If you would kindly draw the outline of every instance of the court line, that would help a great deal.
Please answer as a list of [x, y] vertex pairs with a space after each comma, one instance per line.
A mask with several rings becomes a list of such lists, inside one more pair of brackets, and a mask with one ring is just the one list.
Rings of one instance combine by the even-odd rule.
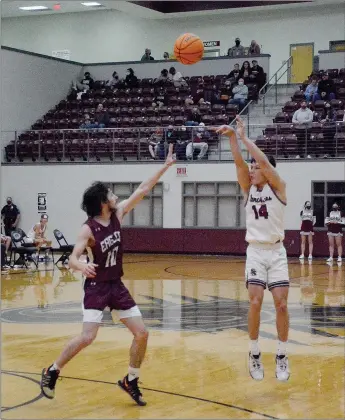
[[[256, 414], [268, 419], [280, 420], [278, 419], [280, 418], [265, 414], [249, 409], [230, 404], [225, 403], [211, 400], [199, 397], [191, 396], [162, 390], [150, 388], [142, 387], [143, 390], [160, 393], [168, 395], [176, 396], [209, 403], [222, 406], [229, 408], [235, 409], [253, 414]], [[119, 386], [113, 382], [91, 379], [82, 378], [66, 376], [60, 376], [61, 379], [67, 379], [83, 381], [87, 382], [103, 384], [110, 385], [115, 386], [113, 385]], [[29, 379], [36, 383], [40, 385], [40, 383], [34, 379], [19, 375], [21, 374], [32, 375], [41, 375], [40, 373], [16, 371], [12, 371], [2, 370], [3, 373], [22, 377], [26, 379]], [[40, 398], [36, 397], [35, 401], [43, 397], [42, 393], [39, 397]], [[9, 409], [17, 408], [23, 405], [18, 405]], [[26, 405], [34, 401], [33, 400], [24, 404]]]
[[[43, 395], [40, 391], [40, 394], [34, 398], [23, 403], [10, 407], [2, 407], [1, 412], [4, 412], [23, 407], [31, 404], [43, 398]], [[40, 382], [32, 378], [21, 375], [24, 374], [29, 374], [25, 372], [18, 372], [1, 370], [2, 373], [21, 378], [26, 379], [39, 385], [40, 387]]]

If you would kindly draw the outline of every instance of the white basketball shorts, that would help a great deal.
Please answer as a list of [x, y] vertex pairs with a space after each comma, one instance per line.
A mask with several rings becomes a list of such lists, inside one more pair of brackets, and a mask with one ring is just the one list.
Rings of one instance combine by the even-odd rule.
[[247, 254], [245, 271], [246, 279], [246, 287], [249, 284], [259, 285], [266, 289], [266, 286], [270, 290], [276, 287], [280, 287], [289, 286], [289, 276], [286, 250], [282, 243], [271, 245], [249, 244], [246, 253]]

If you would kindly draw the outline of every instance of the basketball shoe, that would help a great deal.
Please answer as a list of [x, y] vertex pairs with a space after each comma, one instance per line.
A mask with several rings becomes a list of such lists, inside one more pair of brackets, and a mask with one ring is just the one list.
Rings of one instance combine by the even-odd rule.
[[290, 375], [289, 365], [288, 358], [286, 355], [276, 355], [276, 378], [280, 381], [286, 381], [289, 379]]
[[264, 368], [261, 359], [261, 353], [258, 355], [252, 355], [250, 351], [249, 354], [249, 372], [251, 376], [254, 380], [259, 380], [257, 381], [263, 380], [264, 376]]
[[53, 399], [55, 395], [55, 390], [56, 382], [59, 376], [60, 372], [59, 370], [49, 370], [51, 366], [46, 369], [44, 368], [42, 372], [41, 381], [40, 385], [43, 395], [50, 399]]
[[122, 389], [129, 394], [132, 399], [139, 405], [144, 407], [147, 403], [143, 400], [141, 391], [140, 390], [138, 386], [138, 378], [133, 379], [135, 380], [129, 381], [128, 379], [128, 375], [123, 378], [123, 380], [118, 380], [118, 384], [120, 387]]

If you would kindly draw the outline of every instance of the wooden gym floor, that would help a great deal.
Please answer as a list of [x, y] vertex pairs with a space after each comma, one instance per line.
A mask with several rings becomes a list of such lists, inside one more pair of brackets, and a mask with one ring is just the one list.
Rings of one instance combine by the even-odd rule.
[[275, 315], [271, 295], [266, 290], [263, 310], [260, 340], [266, 377], [259, 384], [250, 378], [247, 369], [248, 341], [246, 330], [247, 294], [243, 278], [244, 258], [152, 255], [126, 255], [125, 260], [125, 282], [139, 304], [150, 330], [149, 347], [141, 375], [143, 393], [148, 402], [146, 407], [137, 407], [129, 397], [114, 384], [126, 374], [131, 335], [116, 321], [114, 326], [108, 314], [95, 342], [67, 365], [62, 373], [62, 380], [57, 382], [56, 399], [48, 400], [40, 395], [39, 381], [41, 369], [53, 362], [68, 339], [81, 331], [81, 276], [71, 274], [68, 270], [42, 266], [38, 271], [10, 273], [2, 276], [2, 391], [1, 399], [3, 419], [51, 419], [172, 418], [176, 419], [197, 418], [294, 418], [344, 418], [344, 347], [345, 325], [344, 266], [329, 267], [323, 260], [315, 260], [312, 265], [292, 259], [290, 266], [291, 285], [289, 298], [290, 324], [289, 356], [292, 374], [288, 383], [279, 383], [274, 376], [276, 346]]

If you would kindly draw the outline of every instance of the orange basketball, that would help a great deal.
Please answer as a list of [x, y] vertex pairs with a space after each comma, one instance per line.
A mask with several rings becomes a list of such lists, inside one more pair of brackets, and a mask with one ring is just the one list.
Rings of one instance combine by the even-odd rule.
[[191, 33], [187, 33], [182, 35], [175, 41], [174, 48], [174, 54], [177, 60], [183, 64], [188, 65], [194, 64], [201, 60], [203, 56], [204, 50], [204, 45], [201, 39], [196, 35]]

